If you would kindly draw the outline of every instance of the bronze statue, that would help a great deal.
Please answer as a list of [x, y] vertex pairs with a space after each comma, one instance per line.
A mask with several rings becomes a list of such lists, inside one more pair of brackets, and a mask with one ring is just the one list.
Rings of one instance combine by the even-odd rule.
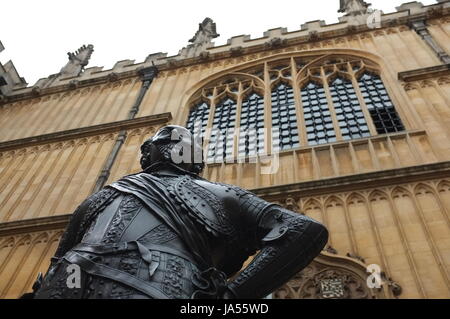
[[[127, 176], [91, 196], [78, 207], [71, 218], [47, 273], [43, 279], [35, 284], [33, 298], [101, 298], [206, 299], [263, 298], [282, 285], [311, 262], [322, 250], [328, 239], [327, 229], [321, 224], [307, 217], [267, 202], [247, 191], [235, 186], [209, 182], [199, 176], [204, 166], [203, 161], [186, 160], [186, 150], [200, 149], [189, 130], [178, 126], [166, 126], [142, 145], [141, 173]], [[81, 270], [78, 287], [67, 285], [74, 265]], [[246, 260], [259, 251], [251, 264], [238, 274]], [[174, 160], [174, 155], [184, 156], [184, 161]], [[194, 151], [188, 158], [192, 159], [199, 153]]]

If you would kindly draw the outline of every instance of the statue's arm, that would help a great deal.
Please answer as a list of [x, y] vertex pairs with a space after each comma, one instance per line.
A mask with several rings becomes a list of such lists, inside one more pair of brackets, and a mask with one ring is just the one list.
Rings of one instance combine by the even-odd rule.
[[322, 224], [300, 214], [288, 210], [278, 205], [272, 205], [253, 195], [249, 194], [242, 197], [244, 204], [240, 207], [246, 210], [241, 213], [246, 214], [247, 222], [251, 220], [254, 224], [248, 227], [254, 235], [254, 245], [260, 250], [253, 260], [229, 285], [229, 289], [236, 298], [263, 298], [284, 284], [296, 274], [308, 265], [322, 250], [328, 239], [328, 231]]

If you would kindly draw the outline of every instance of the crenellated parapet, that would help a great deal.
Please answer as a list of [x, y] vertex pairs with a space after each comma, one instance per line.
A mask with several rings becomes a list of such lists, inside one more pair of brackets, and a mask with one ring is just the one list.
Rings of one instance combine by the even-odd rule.
[[416, 1], [406, 3], [396, 7], [396, 12], [386, 13], [370, 9], [369, 4], [364, 1], [341, 1], [339, 11], [345, 14], [339, 18], [339, 23], [328, 24], [322, 20], [317, 20], [304, 23], [299, 30], [289, 31], [285, 28], [275, 28], [264, 32], [262, 37], [252, 39], [250, 35], [241, 35], [232, 37], [223, 45], [215, 46], [211, 40], [219, 36], [216, 30], [216, 25], [211, 19], [207, 18], [199, 25], [199, 29], [192, 39], [190, 44], [185, 47], [175, 56], [169, 56], [165, 53], [157, 53], [151, 54], [143, 61], [125, 60], [117, 62], [110, 70], [97, 67], [84, 68], [93, 50], [90, 46], [84, 47], [69, 56], [69, 62], [59, 73], [39, 80], [32, 86], [27, 86], [25, 82], [16, 81], [3, 99], [3, 103], [46, 94], [97, 84], [101, 84], [138, 76], [140, 69], [156, 65], [163, 75], [175, 69], [181, 69], [207, 63], [217, 63], [221, 60], [238, 58], [272, 50], [276, 50], [303, 45], [309, 50], [316, 43], [359, 34], [361, 38], [367, 33], [380, 32], [395, 27], [413, 28], [413, 21], [427, 21], [431, 19], [448, 16], [450, 12], [450, 0], [437, 0], [436, 4], [426, 5]]

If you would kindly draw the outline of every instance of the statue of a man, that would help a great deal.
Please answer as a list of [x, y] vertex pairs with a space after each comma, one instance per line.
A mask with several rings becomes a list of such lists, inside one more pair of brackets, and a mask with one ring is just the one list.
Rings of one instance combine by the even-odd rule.
[[[155, 299], [222, 298], [262, 298], [281, 286], [310, 263], [322, 250], [328, 239], [327, 229], [321, 224], [307, 217], [261, 199], [249, 192], [235, 186], [209, 182], [199, 176], [204, 166], [204, 162], [195, 163], [190, 155], [186, 161], [186, 150], [199, 149], [189, 130], [178, 126], [166, 126], [142, 145], [142, 172], [124, 177], [91, 196], [76, 209], [63, 236], [47, 273], [40, 284], [35, 284], [34, 298], [127, 298], [132, 299], [151, 298]], [[259, 251], [252, 262], [239, 274], [244, 262]]]

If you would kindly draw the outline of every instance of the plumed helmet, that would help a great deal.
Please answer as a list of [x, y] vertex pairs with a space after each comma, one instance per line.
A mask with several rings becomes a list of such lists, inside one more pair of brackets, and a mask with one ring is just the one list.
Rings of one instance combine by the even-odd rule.
[[193, 134], [187, 129], [183, 127], [174, 125], [170, 125], [161, 128], [154, 136], [145, 141], [141, 147], [141, 167], [145, 170], [151, 166], [158, 163], [171, 163], [191, 172], [198, 174], [202, 172], [204, 165], [202, 150], [202, 141], [198, 138], [194, 138]]

